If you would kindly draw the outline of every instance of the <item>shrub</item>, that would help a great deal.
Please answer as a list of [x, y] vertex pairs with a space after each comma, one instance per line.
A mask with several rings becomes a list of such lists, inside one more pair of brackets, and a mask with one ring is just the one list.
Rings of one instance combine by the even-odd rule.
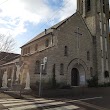
[[90, 77], [92, 78], [87, 80], [88, 86], [89, 87], [98, 87], [98, 75], [96, 73], [95, 75]]
[[110, 87], [110, 81], [109, 83], [99, 84], [98, 87]]

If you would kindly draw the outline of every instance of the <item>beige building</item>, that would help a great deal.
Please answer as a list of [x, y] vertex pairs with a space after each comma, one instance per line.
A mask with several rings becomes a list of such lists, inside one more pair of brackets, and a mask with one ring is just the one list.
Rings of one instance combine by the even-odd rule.
[[[16, 63], [19, 63], [20, 61], [20, 55], [17, 54], [17, 55], [12, 58], [9, 60], [7, 60], [9, 61], [1, 65], [0, 66], [0, 87], [5, 89], [7, 87], [8, 88], [13, 88], [15, 84], [17, 84], [16, 80], [17, 78], [17, 74], [16, 76], [17, 70]], [[3, 81], [5, 83], [6, 87], [4, 87], [3, 86]], [[4, 75], [5, 73], [6, 71], [6, 75]]]
[[76, 13], [57, 24], [46, 30], [21, 47], [21, 53], [23, 62], [25, 61], [29, 62], [29, 69], [30, 79], [31, 85], [35, 85], [40, 79], [40, 66], [44, 57], [47, 57], [47, 61], [46, 65], [45, 70], [42, 71], [42, 79], [43, 83], [51, 85], [49, 84], [53, 81], [53, 77], [55, 77], [57, 83], [74, 86], [86, 86], [87, 82], [86, 81], [91, 78], [92, 75], [98, 74], [99, 82], [100, 83], [109, 82], [110, 78], [105, 76], [105, 71], [106, 71], [110, 72], [110, 54], [108, 49], [109, 47], [109, 15], [109, 0], [77, 0], [77, 9]]

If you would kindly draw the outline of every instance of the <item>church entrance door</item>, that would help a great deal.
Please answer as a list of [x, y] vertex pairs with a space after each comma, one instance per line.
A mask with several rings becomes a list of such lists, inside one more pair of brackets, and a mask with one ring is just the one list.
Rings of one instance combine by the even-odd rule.
[[71, 86], [79, 86], [79, 72], [77, 68], [73, 68], [71, 72]]

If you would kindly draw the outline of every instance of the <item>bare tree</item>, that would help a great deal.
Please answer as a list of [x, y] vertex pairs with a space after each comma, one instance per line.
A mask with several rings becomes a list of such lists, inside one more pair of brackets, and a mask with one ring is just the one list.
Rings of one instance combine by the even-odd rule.
[[5, 52], [12, 52], [13, 51], [15, 46], [15, 42], [13, 38], [12, 39], [11, 35], [5, 36], [7, 35], [1, 34], [0, 35], [0, 51]]

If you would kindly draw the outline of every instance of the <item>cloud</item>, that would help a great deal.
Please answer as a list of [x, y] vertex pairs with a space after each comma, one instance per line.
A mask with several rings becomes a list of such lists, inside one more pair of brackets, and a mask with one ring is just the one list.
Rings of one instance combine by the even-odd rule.
[[[35, 35], [36, 28], [40, 30], [43, 30], [39, 28], [43, 27], [40, 24], [46, 25], [45, 28], [48, 27], [49, 27], [55, 24], [71, 15], [76, 11], [77, 1], [78, 0], [0, 0], [0, 33], [5, 34], [9, 33], [10, 34], [14, 37], [17, 38], [22, 36], [23, 37], [24, 35], [24, 37], [29, 35], [29, 31], [31, 30], [30, 34], [31, 33]], [[34, 29], [33, 27], [35, 27], [35, 31]], [[32, 35], [31, 37], [33, 37]], [[21, 39], [23, 38], [19, 38]], [[25, 39], [27, 39], [26, 37]], [[110, 3], [110, 0], [109, 1]], [[38, 30], [37, 31], [38, 33]]]
[[62, 9], [61, 10], [59, 13], [60, 15], [60, 20], [62, 20], [73, 14], [76, 10], [76, 7], [77, 3], [76, 5], [77, 0], [64, 0]]
[[[51, 6], [53, 10], [53, 14], [50, 14], [49, 20], [48, 18], [47, 20], [47, 24], [46, 22], [47, 27], [49, 24], [51, 26], [55, 24], [68, 17], [73, 14], [76, 10], [76, 2], [77, 0], [44, 0], [45, 1], [46, 1], [47, 4], [52, 4], [51, 5]], [[50, 1], [52, 2], [50, 3], [49, 1]]]
[[[9, 33], [14, 37], [15, 37], [23, 33], [26, 33], [27, 31], [26, 23], [29, 22], [33, 24], [31, 25], [36, 25], [36, 27], [39, 23], [44, 22], [44, 23], [50, 21], [48, 25], [52, 25], [56, 23], [56, 21], [59, 21], [72, 14], [73, 14], [74, 7], [73, 9], [74, 4], [74, 0], [58, 0], [60, 1], [55, 0], [49, 1], [51, 0], [8, 0], [8, 1], [1, 5], [0, 10], [0, 34], [1, 32], [5, 34], [5, 33]], [[55, 11], [54, 8], [51, 7], [55, 7]], [[62, 5], [59, 5], [60, 4]]]
[[7, 31], [15, 37], [20, 34], [22, 34], [22, 33], [27, 31], [26, 26], [25, 26], [27, 21], [28, 22], [29, 22], [33, 24], [34, 25], [36, 25], [42, 21], [44, 21], [48, 19], [50, 14], [52, 13], [51, 10], [51, 8], [50, 10], [46, 4], [45, 6], [45, 2], [42, 0], [8, 0], [7, 2], [1, 5], [0, 12], [0, 25], [3, 27], [0, 27], [0, 34], [1, 32], [3, 33], [7, 33]]
[[47, 6], [44, 0], [19, 0], [26, 5], [24, 6], [25, 10], [26, 10], [34, 15], [34, 14], [38, 16], [40, 16], [40, 18], [42, 18], [49, 17], [47, 15], [51, 14], [51, 10], [48, 5]]

